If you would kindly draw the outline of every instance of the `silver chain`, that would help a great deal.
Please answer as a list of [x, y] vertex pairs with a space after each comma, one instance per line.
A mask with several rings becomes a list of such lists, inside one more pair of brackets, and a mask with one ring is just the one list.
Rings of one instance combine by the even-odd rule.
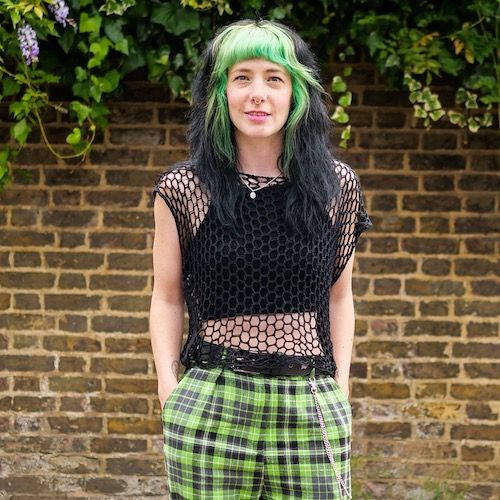
[[251, 191], [250, 194], [250, 198], [254, 199], [256, 196], [256, 191], [257, 191], [269, 185], [269, 184], [280, 176], [279, 175], [273, 178], [264, 185], [254, 189], [255, 188], [251, 188], [248, 184], [244, 183], [247, 188]]
[[328, 439], [326, 428], [324, 422], [323, 416], [321, 410], [317, 397], [317, 384], [315, 378], [309, 378], [309, 382], [310, 388], [314, 398], [322, 433], [324, 443], [328, 457], [332, 465], [339, 485], [339, 489], [342, 497], [342, 490], [341, 486], [343, 487], [347, 495], [351, 500], [352, 496], [348, 490], [340, 474], [337, 469], [334, 459], [330, 443]]

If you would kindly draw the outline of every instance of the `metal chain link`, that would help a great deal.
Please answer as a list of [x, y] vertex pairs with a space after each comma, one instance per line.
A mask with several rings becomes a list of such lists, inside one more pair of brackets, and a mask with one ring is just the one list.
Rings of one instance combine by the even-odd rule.
[[322, 414], [317, 397], [317, 384], [315, 379], [313, 375], [313, 379], [309, 378], [309, 382], [310, 388], [314, 398], [322, 433], [324, 443], [328, 457], [333, 467], [339, 486], [339, 490], [342, 498], [342, 490], [341, 486], [343, 487], [349, 499], [353, 498], [351, 494], [348, 490], [340, 474], [337, 469], [334, 459], [330, 443], [328, 439], [327, 433]]

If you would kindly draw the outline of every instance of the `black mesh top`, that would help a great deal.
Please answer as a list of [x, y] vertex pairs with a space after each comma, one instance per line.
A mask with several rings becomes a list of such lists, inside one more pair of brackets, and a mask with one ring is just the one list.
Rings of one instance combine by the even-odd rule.
[[329, 312], [329, 289], [338, 279], [354, 249], [361, 233], [373, 226], [366, 212], [359, 178], [352, 168], [345, 163], [335, 160], [335, 169], [341, 181], [341, 194], [332, 204], [316, 237], [309, 239], [286, 228], [284, 215], [286, 194], [290, 182], [284, 177], [279, 177], [258, 191], [254, 200], [249, 196], [251, 191], [245, 186], [257, 187], [264, 185], [274, 178], [239, 173], [239, 188], [248, 193], [243, 198], [242, 213], [245, 219], [238, 236], [224, 228], [210, 208], [210, 196], [203, 188], [194, 170], [187, 162], [174, 165], [172, 169], [161, 174], [152, 192], [153, 201], [157, 193], [164, 199], [175, 219], [182, 255], [183, 290], [189, 316], [188, 338], [181, 352], [181, 362], [187, 368], [197, 365], [207, 367], [221, 366], [235, 367], [245, 363], [255, 367], [297, 364], [314, 366], [335, 376], [336, 368], [330, 335]]

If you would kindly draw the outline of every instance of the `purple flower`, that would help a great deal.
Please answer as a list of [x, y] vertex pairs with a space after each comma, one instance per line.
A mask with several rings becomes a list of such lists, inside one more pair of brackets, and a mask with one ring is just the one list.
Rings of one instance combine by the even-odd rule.
[[38, 62], [39, 48], [36, 33], [30, 25], [26, 23], [24, 23], [18, 28], [17, 33], [18, 39], [22, 53], [27, 65], [30, 65], [31, 63]]
[[49, 10], [54, 14], [56, 21], [66, 27], [67, 22], [68, 23], [72, 24], [72, 19], [68, 18], [69, 9], [64, 0], [56, 0], [53, 4], [48, 5]]

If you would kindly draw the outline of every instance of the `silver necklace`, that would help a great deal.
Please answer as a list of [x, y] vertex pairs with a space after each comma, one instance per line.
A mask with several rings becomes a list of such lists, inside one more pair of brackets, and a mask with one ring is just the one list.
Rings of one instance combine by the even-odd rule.
[[[273, 178], [264, 185], [256, 188], [252, 188], [248, 185], [245, 182], [244, 185], [250, 190], [250, 194], [249, 195], [251, 199], [255, 199], [256, 197], [256, 191], [257, 191], [267, 186], [273, 181], [279, 177], [281, 176], [279, 175], [277, 175], [277, 176]], [[244, 175], [244, 173], [241, 172], [239, 173]]]

